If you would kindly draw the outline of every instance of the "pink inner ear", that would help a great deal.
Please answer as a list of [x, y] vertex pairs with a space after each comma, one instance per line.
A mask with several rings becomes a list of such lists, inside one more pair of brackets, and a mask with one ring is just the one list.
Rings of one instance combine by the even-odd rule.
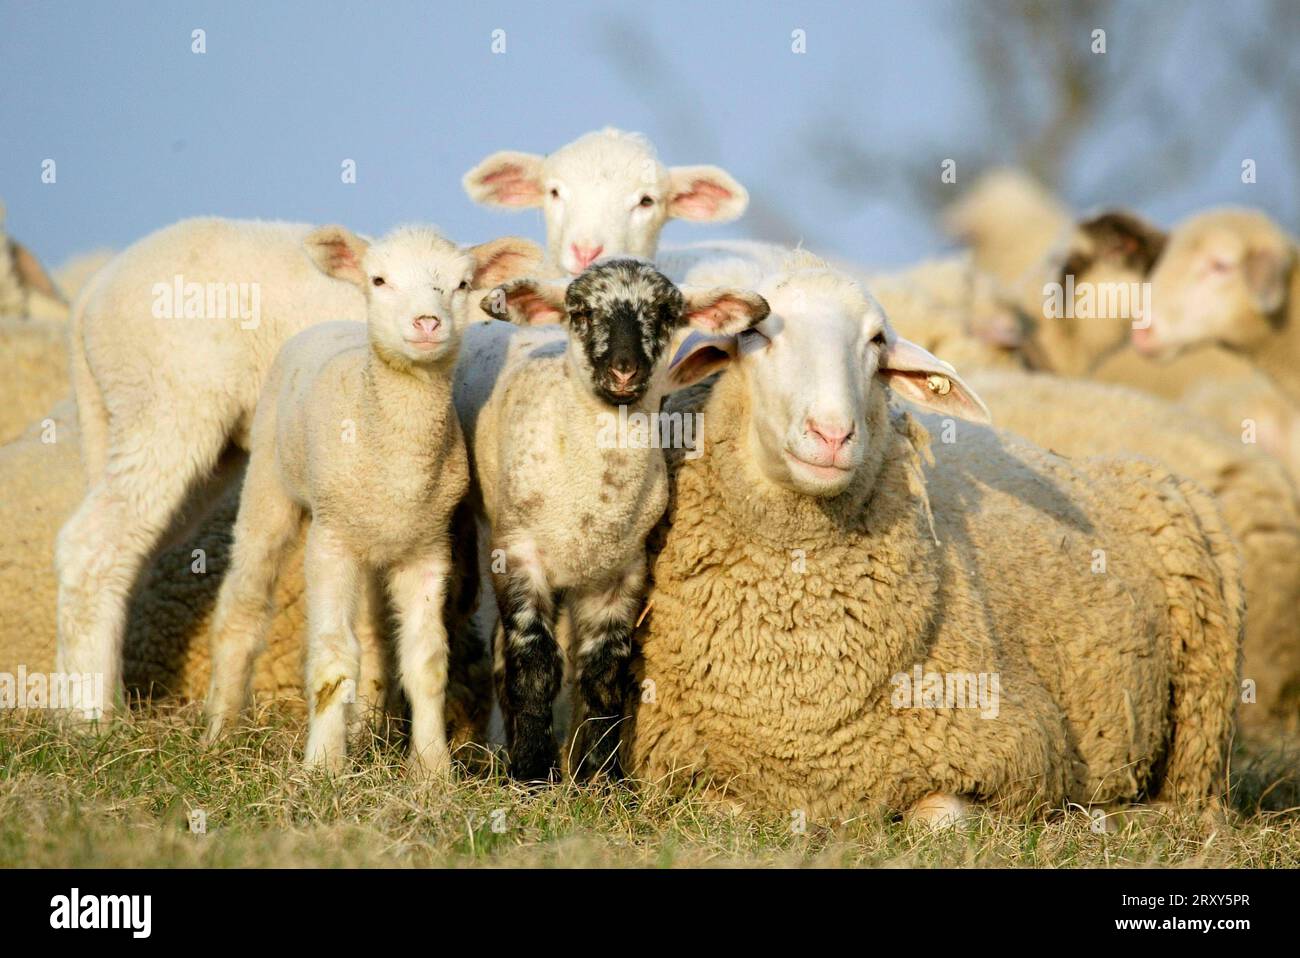
[[724, 202], [732, 198], [731, 192], [713, 181], [698, 179], [692, 182], [690, 190], [679, 193], [673, 198], [673, 210], [680, 215], [712, 216], [719, 210]]
[[526, 175], [522, 167], [514, 164], [508, 164], [481, 178], [481, 184], [491, 188], [493, 199], [504, 204], [514, 204], [525, 203], [540, 197], [540, 190], [537, 184]]

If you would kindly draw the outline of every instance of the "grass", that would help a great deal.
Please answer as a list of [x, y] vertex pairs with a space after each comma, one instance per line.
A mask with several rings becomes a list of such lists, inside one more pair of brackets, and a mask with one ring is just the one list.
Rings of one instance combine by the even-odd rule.
[[[334, 777], [301, 769], [302, 721], [283, 711], [264, 710], [248, 728], [213, 750], [201, 746], [196, 707], [154, 707], [132, 713], [103, 732], [70, 731], [36, 714], [0, 716], [0, 866], [51, 867], [258, 866], [641, 866], [972, 866], [1083, 867], [1163, 866], [1300, 867], [1300, 820], [1294, 807], [1300, 797], [1296, 752], [1278, 744], [1237, 750], [1233, 765], [1232, 811], [1217, 820], [1152, 807], [1129, 812], [1116, 833], [1096, 834], [1082, 812], [1023, 822], [984, 813], [963, 827], [932, 835], [886, 821], [812, 822], [799, 834], [788, 820], [737, 815], [698, 796], [673, 799], [649, 789], [556, 787], [530, 791], [508, 782], [495, 762], [475, 775], [463, 771], [452, 785], [424, 785], [406, 778], [398, 747], [376, 743], [357, 759], [352, 772]], [[206, 834], [191, 833], [188, 818], [197, 810], [206, 814]]]

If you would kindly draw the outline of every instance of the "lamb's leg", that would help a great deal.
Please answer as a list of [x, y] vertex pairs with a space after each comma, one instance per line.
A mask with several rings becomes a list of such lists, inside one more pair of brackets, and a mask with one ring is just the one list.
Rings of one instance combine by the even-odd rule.
[[629, 662], [632, 649], [631, 638], [644, 596], [644, 564], [642, 560], [626, 570], [615, 583], [605, 588], [576, 594], [571, 605], [578, 648], [578, 674], [579, 712], [573, 747], [574, 777], [581, 782], [603, 771], [616, 779], [621, 774], [618, 753]]
[[283, 556], [301, 526], [302, 510], [282, 489], [272, 457], [255, 456], [250, 462], [241, 495], [228, 568], [219, 593], [211, 628], [211, 678], [206, 705], [208, 742], [217, 739], [225, 725], [234, 720], [249, 699], [254, 660], [264, 646], [265, 631], [272, 611], [274, 587]]
[[90, 701], [86, 692], [73, 691], [72, 710], [89, 718], [112, 710], [121, 688], [123, 642], [129, 596], [140, 571], [154, 551], [194, 481], [210, 474], [226, 441], [226, 430], [218, 423], [186, 423], [183, 437], [161, 428], [153, 418], [126, 424], [113, 423], [117, 436], [109, 446], [106, 471], [60, 531], [56, 551], [59, 591], [57, 616], [58, 646], [56, 669], [60, 673], [103, 675], [104, 702]]
[[363, 737], [367, 732], [381, 732], [388, 714], [389, 666], [386, 651], [386, 633], [384, 625], [384, 609], [378, 576], [368, 575], [364, 577], [358, 600], [356, 633], [360, 649], [360, 674], [353, 727], [349, 732], [355, 738]]
[[493, 576], [504, 632], [502, 649], [504, 661], [501, 704], [505, 720], [511, 776], [526, 781], [549, 779], [558, 766], [558, 752], [554, 736], [552, 708], [563, 678], [563, 664], [554, 633], [555, 597], [533, 555], [507, 549], [507, 571]]
[[400, 620], [398, 650], [401, 680], [408, 697], [412, 714], [411, 755], [413, 770], [432, 776], [446, 776], [451, 768], [446, 736], [445, 705], [448, 671], [448, 637], [444, 617], [450, 567], [450, 553], [444, 549], [394, 568], [389, 577], [389, 588]]
[[350, 708], [355, 702], [360, 669], [360, 649], [353, 625], [363, 578], [369, 573], [342, 543], [318, 521], [314, 521], [308, 531], [304, 561], [304, 574], [308, 613], [307, 683], [310, 711], [306, 763], [310, 766], [325, 765], [334, 769], [342, 768], [346, 759], [346, 738]]

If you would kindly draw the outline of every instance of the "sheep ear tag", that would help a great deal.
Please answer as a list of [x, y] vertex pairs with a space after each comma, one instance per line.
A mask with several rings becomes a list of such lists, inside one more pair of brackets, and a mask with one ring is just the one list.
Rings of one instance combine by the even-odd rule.
[[724, 368], [736, 356], [737, 342], [735, 335], [712, 335], [696, 330], [691, 330], [675, 353], [668, 370], [667, 391], [671, 392], [685, 388]]
[[977, 393], [960, 378], [953, 367], [916, 344], [900, 337], [891, 340], [882, 351], [877, 373], [899, 396], [927, 409], [981, 423], [992, 422], [989, 410]]

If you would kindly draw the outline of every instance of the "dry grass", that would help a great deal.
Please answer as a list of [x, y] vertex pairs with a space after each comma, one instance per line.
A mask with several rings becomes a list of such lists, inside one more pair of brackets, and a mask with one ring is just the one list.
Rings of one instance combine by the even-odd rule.
[[[216, 750], [202, 748], [196, 709], [152, 708], [135, 714], [100, 733], [62, 729], [38, 716], [0, 716], [0, 866], [957, 866], [1169, 866], [1300, 867], [1300, 821], [1292, 811], [1265, 811], [1296, 803], [1300, 778], [1294, 751], [1258, 746], [1234, 758], [1233, 812], [1218, 822], [1153, 808], [1133, 811], [1115, 834], [1095, 834], [1079, 812], [1026, 823], [985, 814], [965, 827], [937, 835], [917, 833], [896, 822], [813, 823], [796, 835], [789, 820], [737, 816], [696, 796], [673, 800], [646, 789], [557, 787], [532, 791], [510, 784], [496, 767], [460, 776], [453, 786], [424, 786], [406, 779], [397, 747], [377, 743], [359, 758], [352, 773], [332, 778], [300, 769], [301, 722], [280, 712], [264, 712], [250, 728]], [[190, 810], [206, 812], [207, 834], [189, 833]]]

